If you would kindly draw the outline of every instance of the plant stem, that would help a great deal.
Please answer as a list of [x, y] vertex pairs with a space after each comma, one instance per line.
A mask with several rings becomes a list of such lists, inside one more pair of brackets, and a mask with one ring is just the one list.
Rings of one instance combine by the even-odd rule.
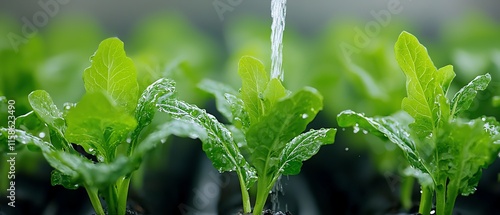
[[127, 176], [123, 178], [122, 177], [121, 182], [117, 183], [117, 188], [118, 188], [117, 192], [118, 196], [118, 209], [117, 207], [118, 214], [125, 214], [126, 212], [127, 203], [129, 187], [131, 177], [129, 176]]
[[445, 185], [437, 185], [436, 188], [436, 214], [443, 215], [447, 214], [446, 213], [445, 211], [446, 205], [445, 206], [446, 200], [446, 189]]
[[430, 187], [426, 186], [422, 186], [422, 191], [420, 204], [419, 211], [420, 214], [426, 215], [430, 214], [430, 212], [432, 208], [432, 201], [433, 191]]
[[268, 195], [270, 190], [265, 182], [266, 182], [265, 178], [261, 178], [257, 183], [257, 193], [255, 205], [253, 209], [253, 215], [261, 215], [262, 212], [264, 207], [267, 200]]
[[267, 177], [259, 178], [259, 180], [257, 183], [257, 194], [255, 206], [253, 210], [253, 215], [261, 215], [270, 192], [280, 175], [273, 177], [271, 181], [269, 182]]
[[246, 186], [245, 185], [245, 180], [244, 182], [243, 177], [239, 172], [238, 175], [240, 186], [242, 198], [243, 206], [243, 213], [251, 213], [252, 211], [250, 200], [249, 193]]
[[412, 204], [412, 194], [415, 178], [411, 176], [407, 176], [403, 178], [403, 180], [401, 188], [401, 201], [403, 209], [408, 210], [411, 208]]
[[448, 184], [447, 188], [447, 192], [445, 206], [445, 215], [451, 215], [453, 211], [455, 202], [458, 195], [458, 186], [456, 182], [454, 182], [459, 180], [455, 180], [455, 181]]
[[105, 213], [102, 207], [101, 203], [99, 199], [98, 193], [98, 189], [92, 188], [88, 188], [86, 185], [85, 188], [86, 190], [92, 205], [97, 215], [105, 215]]
[[117, 213], [118, 212], [117, 207], [117, 196], [115, 184], [112, 185], [108, 187], [104, 190], [105, 200], [107, 204], [108, 208], [108, 213], [113, 214], [122, 215]]

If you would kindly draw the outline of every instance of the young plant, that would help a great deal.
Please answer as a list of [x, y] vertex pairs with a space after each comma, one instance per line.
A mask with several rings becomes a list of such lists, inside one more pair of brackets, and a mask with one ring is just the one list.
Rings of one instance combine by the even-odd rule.
[[[157, 100], [171, 96], [174, 88], [174, 82], [166, 79], [161, 79], [152, 84], [139, 96], [136, 71], [133, 61], [126, 56], [123, 43], [117, 38], [110, 38], [101, 42], [96, 52], [91, 58], [91, 66], [84, 70], [83, 77], [86, 93], [77, 104], [66, 104], [62, 111], [57, 107], [48, 93], [42, 90], [38, 90], [29, 94], [28, 98], [33, 111], [18, 119], [34, 118], [40, 121], [42, 125], [46, 126], [48, 141], [21, 129], [16, 129], [16, 141], [20, 144], [28, 144], [28, 146], [36, 146], [43, 154], [48, 163], [55, 169], [52, 173], [51, 180], [52, 186], [61, 185], [69, 189], [84, 187], [97, 214], [102, 215], [106, 214], [100, 197], [104, 197], [107, 207], [107, 214], [126, 214], [128, 192], [131, 175], [140, 165], [143, 156], [160, 142], [149, 141], [139, 142], [139, 136], [144, 128], [151, 123], [155, 113]], [[9, 131], [5, 128], [1, 128], [0, 139], [6, 139]]]
[[[218, 121], [214, 116], [195, 106], [174, 98], [158, 101], [159, 112], [164, 112], [171, 116], [170, 126], [177, 128], [172, 132], [176, 135], [200, 139], [203, 144], [203, 149], [215, 168], [222, 172], [235, 171], [239, 179], [242, 196], [243, 208], [243, 213], [251, 213], [252, 209], [248, 190], [257, 182], [257, 192], [252, 214], [260, 215], [265, 205], [269, 193], [281, 175], [294, 175], [299, 173], [303, 162], [318, 152], [320, 146], [334, 142], [336, 130], [323, 128], [302, 133], [322, 108], [322, 96], [314, 88], [306, 87], [294, 93], [287, 91], [279, 79], [270, 79], [261, 62], [251, 57], [243, 57], [239, 63], [238, 73], [242, 80], [242, 86], [239, 92], [225, 85], [208, 80], [201, 82], [201, 88], [215, 95], [218, 109], [231, 124], [226, 125]], [[160, 129], [156, 136], [158, 140], [162, 138]]]
[[485, 90], [491, 79], [490, 74], [480, 75], [458, 91], [451, 100], [447, 98], [447, 93], [455, 74], [451, 65], [437, 69], [429, 57], [426, 49], [414, 36], [407, 32], [402, 32], [395, 45], [396, 60], [406, 76], [407, 95], [402, 102], [402, 110], [407, 113], [382, 117], [367, 117], [363, 114], [348, 110], [341, 112], [338, 116], [338, 125], [344, 127], [353, 126], [367, 131], [383, 138], [387, 138], [399, 146], [403, 151], [411, 167], [407, 173], [418, 178], [422, 191], [419, 213], [424, 214], [430, 214], [434, 194], [435, 196], [436, 215], [451, 215], [458, 195], [469, 195], [473, 193], [479, 181], [483, 169], [488, 167], [496, 158], [500, 150], [499, 139], [500, 124], [493, 117], [482, 117], [475, 119], [469, 119], [461, 117], [461, 113], [468, 109], [479, 90]]

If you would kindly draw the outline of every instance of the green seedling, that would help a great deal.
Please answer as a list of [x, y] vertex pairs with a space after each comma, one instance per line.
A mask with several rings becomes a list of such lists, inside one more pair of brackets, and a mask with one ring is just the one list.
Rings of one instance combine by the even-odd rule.
[[411, 167], [406, 173], [418, 178], [422, 191], [419, 213], [424, 214], [430, 214], [434, 195], [435, 199], [436, 214], [445, 215], [451, 215], [458, 195], [469, 195], [473, 193], [479, 181], [483, 169], [488, 167], [497, 157], [500, 150], [499, 138], [500, 125], [493, 117], [482, 117], [475, 119], [462, 118], [460, 114], [469, 108], [478, 92], [486, 88], [491, 79], [489, 74], [481, 75], [477, 77], [457, 92], [450, 101], [447, 97], [448, 89], [455, 75], [451, 65], [437, 69], [428, 55], [426, 48], [420, 44], [416, 37], [407, 32], [403, 32], [399, 37], [395, 47], [396, 58], [407, 79], [406, 83], [407, 95], [402, 102], [403, 114], [381, 117], [367, 117], [363, 114], [348, 110], [341, 112], [338, 116], [338, 122], [340, 126], [345, 127], [353, 126], [367, 131], [383, 138], [387, 138], [399, 146], [403, 151]]
[[[48, 93], [42, 90], [37, 90], [29, 94], [28, 99], [33, 110], [27, 114], [18, 118], [19, 123], [32, 119], [37, 119], [46, 130], [48, 138], [42, 138], [37, 134], [32, 134], [26, 129], [15, 129], [16, 140], [19, 145], [25, 144], [42, 152], [45, 158], [54, 169], [51, 176], [52, 186], [61, 185], [69, 189], [84, 187], [97, 214], [126, 214], [127, 200], [131, 175], [141, 164], [143, 156], [162, 141], [147, 141], [154, 137], [146, 136], [142, 142], [140, 136], [142, 130], [150, 124], [155, 114], [157, 101], [173, 95], [174, 82], [166, 79], [160, 79], [151, 85], [139, 96], [136, 71], [133, 61], [126, 56], [123, 43], [117, 38], [110, 38], [101, 42], [96, 52], [91, 58], [91, 66], [84, 70], [83, 78], [86, 92], [77, 104], [65, 104], [62, 110], [57, 107]], [[1, 127], [0, 139], [8, 138], [9, 130]], [[106, 200], [107, 210], [104, 209], [102, 199]]]
[[[314, 88], [306, 87], [294, 93], [287, 91], [279, 79], [270, 79], [261, 62], [252, 57], [244, 57], [240, 60], [238, 72], [242, 81], [242, 86], [239, 92], [223, 84], [208, 80], [203, 81], [200, 85], [201, 88], [215, 95], [218, 110], [231, 123], [227, 125], [218, 121], [214, 116], [195, 106], [176, 99], [163, 100], [158, 102], [159, 111], [167, 113], [172, 119], [173, 127], [184, 129], [176, 129], [174, 134], [187, 137], [198, 138], [203, 142], [203, 149], [215, 168], [222, 172], [236, 172], [240, 183], [244, 213], [261, 214], [268, 196], [274, 185], [281, 175], [294, 175], [299, 173], [303, 162], [316, 154], [322, 145], [333, 143], [336, 129], [312, 129], [303, 133], [307, 126], [322, 108], [322, 96]], [[249, 190], [257, 181], [257, 192], [254, 206], [252, 211]], [[163, 138], [160, 131], [156, 138]]]

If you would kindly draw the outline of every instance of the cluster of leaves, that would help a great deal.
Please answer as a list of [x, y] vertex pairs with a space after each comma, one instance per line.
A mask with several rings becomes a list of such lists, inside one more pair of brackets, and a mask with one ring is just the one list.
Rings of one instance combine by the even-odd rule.
[[[109, 38], [101, 42], [98, 49], [91, 58], [92, 65], [86, 69], [83, 76], [86, 93], [78, 103], [67, 103], [61, 111], [46, 91], [38, 90], [29, 94], [28, 99], [33, 110], [17, 119], [18, 125], [24, 125], [31, 121], [38, 120], [38, 125], [47, 131], [47, 138], [43, 138], [24, 129], [16, 129], [18, 145], [26, 145], [41, 151], [45, 158], [54, 169], [51, 177], [52, 185], [61, 185], [70, 189], [75, 189], [81, 186], [86, 189], [96, 213], [100, 215], [105, 214], [99, 196], [103, 197], [107, 204], [107, 213], [112, 214], [125, 214], [131, 173], [139, 167], [143, 156], [162, 141], [145, 141], [151, 137], [146, 137], [144, 142], [139, 142], [139, 137], [143, 129], [151, 123], [156, 111], [156, 102], [173, 95], [174, 89], [174, 82], [167, 79], [160, 79], [151, 85], [139, 96], [136, 70], [133, 62], [125, 53], [123, 43], [117, 38]], [[1, 128], [0, 139], [7, 138], [7, 129]]]
[[468, 109], [479, 91], [486, 88], [491, 79], [489, 74], [481, 75], [477, 77], [457, 92], [451, 100], [446, 97], [455, 74], [451, 65], [437, 69], [428, 55], [426, 48], [420, 44], [416, 37], [407, 32], [401, 33], [395, 46], [396, 59], [406, 76], [407, 95], [402, 102], [402, 109], [405, 114], [381, 117], [367, 117], [363, 114], [348, 110], [341, 112], [338, 116], [338, 124], [343, 127], [355, 126], [383, 138], [387, 138], [401, 148], [411, 167], [406, 173], [419, 179], [423, 192], [421, 197], [420, 214], [429, 214], [432, 206], [432, 196], [436, 195], [436, 213], [445, 215], [452, 213], [456, 199], [459, 194], [468, 195], [474, 192], [481, 176], [482, 170], [492, 163], [498, 155], [500, 148], [499, 139], [500, 124], [492, 117], [482, 117], [475, 119], [469, 119], [461, 117], [461, 113]]
[[[322, 108], [322, 97], [314, 88], [306, 87], [294, 93], [290, 93], [282, 85], [280, 80], [269, 78], [262, 63], [253, 57], [243, 57], [239, 63], [238, 73], [242, 80], [242, 86], [239, 92], [226, 85], [209, 80], [205, 80], [200, 84], [201, 88], [215, 95], [217, 102], [217, 108], [230, 123], [228, 126], [220, 122], [213, 116], [200, 108], [177, 99], [162, 100], [158, 104], [159, 111], [167, 113], [172, 119], [170, 126], [178, 128], [173, 133], [180, 136], [198, 138], [203, 142], [203, 149], [215, 168], [222, 172], [235, 171], [239, 178], [242, 195], [244, 213], [253, 212], [248, 191], [257, 181], [257, 194], [253, 211], [256, 215], [261, 214], [270, 191], [281, 175], [294, 175], [299, 173], [303, 162], [316, 154], [322, 145], [333, 143], [336, 129], [324, 129], [312, 130], [302, 133], [308, 124]], [[159, 131], [156, 138], [164, 138]]]

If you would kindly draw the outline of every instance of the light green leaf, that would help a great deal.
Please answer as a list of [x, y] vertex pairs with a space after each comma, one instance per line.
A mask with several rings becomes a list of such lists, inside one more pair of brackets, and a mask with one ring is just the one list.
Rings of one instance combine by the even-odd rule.
[[264, 103], [267, 111], [273, 108], [274, 104], [278, 102], [279, 100], [287, 95], [286, 89], [283, 86], [280, 80], [276, 78], [272, 78], [269, 82], [264, 92]]
[[455, 116], [468, 109], [472, 103], [478, 92], [486, 89], [491, 80], [491, 76], [488, 74], [478, 76], [462, 88], [456, 93], [451, 101], [452, 107], [451, 113]]
[[100, 156], [108, 162], [114, 160], [114, 153], [117, 146], [124, 141], [137, 124], [136, 120], [121, 108], [114, 106], [107, 96], [101, 93], [94, 93], [92, 94], [86, 94], [77, 105], [76, 107], [70, 110], [66, 117], [67, 127], [65, 136], [68, 141], [83, 146], [88, 153], [95, 155], [99, 158]]
[[122, 107], [128, 113], [133, 113], [136, 107], [138, 98], [138, 87], [136, 69], [132, 60], [126, 56], [123, 42], [116, 38], [108, 38], [100, 43], [98, 49], [91, 58], [91, 65], [89, 68], [85, 69], [83, 78], [87, 93], [104, 92], [108, 94], [118, 106]]
[[302, 162], [309, 159], [318, 152], [321, 146], [328, 144], [333, 144], [335, 139], [336, 129], [321, 129], [317, 130], [311, 130], [296, 137], [286, 145], [280, 157], [280, 165], [279, 169], [281, 174], [286, 175], [297, 175], [300, 171], [302, 166]]
[[[59, 111], [57, 107], [53, 102], [49, 94], [45, 91], [41, 90], [36, 90], [38, 91], [34, 91], [28, 95], [28, 99], [31, 106], [34, 112], [38, 117], [41, 120], [52, 130], [55, 131], [59, 138], [64, 138], [64, 134], [66, 129], [65, 121], [63, 117], [63, 113]], [[61, 144], [54, 144], [59, 149], [63, 149], [63, 148], [67, 149], [66, 142]]]
[[246, 134], [247, 143], [250, 150], [252, 163], [259, 174], [269, 174], [277, 172], [279, 164], [279, 159], [284, 148], [289, 141], [304, 131], [308, 123], [312, 121], [316, 115], [322, 108], [322, 96], [313, 88], [307, 87], [284, 99], [280, 100], [268, 114], [262, 117], [260, 121], [251, 125]]
[[452, 81], [456, 75], [453, 69], [453, 67], [452, 65], [448, 65], [441, 68], [437, 71], [437, 81], [442, 88], [444, 95], [446, 95], [448, 91]]
[[250, 120], [252, 124], [259, 121], [259, 117], [265, 115], [264, 94], [268, 84], [269, 80], [268, 76], [264, 68], [264, 66], [260, 61], [253, 57], [245, 56], [240, 59], [239, 64], [238, 73], [242, 81], [241, 94], [241, 98], [244, 102], [245, 108], [249, 116]]
[[226, 97], [225, 94], [236, 95], [238, 95], [238, 92], [227, 85], [207, 79], [204, 79], [198, 86], [199, 88], [214, 95], [216, 100], [216, 105], [217, 109], [227, 120], [232, 121], [234, 118], [232, 114], [232, 110], [231, 105], [226, 101]]
[[[435, 104], [438, 94], [436, 90], [436, 76], [437, 70], [428, 55], [426, 48], [420, 44], [417, 38], [407, 32], [402, 32], [395, 45], [395, 51], [396, 59], [407, 78], [407, 92], [408, 96], [403, 99], [402, 105], [402, 109], [409, 113], [414, 118], [415, 122], [410, 125], [417, 133], [419, 137], [426, 137], [432, 132], [438, 120], [437, 116], [437, 112]], [[448, 79], [442, 78], [443, 81]], [[445, 75], [441, 75], [442, 77], [446, 77]]]
[[[181, 122], [185, 125], [191, 125], [192, 129], [187, 126], [183, 126], [182, 129], [172, 131], [186, 136], [200, 138], [203, 144], [202, 147], [207, 156], [212, 162], [213, 166], [221, 172], [230, 171], [236, 171], [245, 182], [246, 187], [249, 188], [256, 180], [255, 170], [247, 163], [240, 151], [233, 138], [231, 133], [222, 123], [218, 122], [216, 118], [208, 113], [206, 111], [195, 106], [179, 100], [172, 99], [159, 101], [159, 111], [166, 113], [173, 119]], [[203, 130], [197, 129], [199, 128], [203, 128]]]

